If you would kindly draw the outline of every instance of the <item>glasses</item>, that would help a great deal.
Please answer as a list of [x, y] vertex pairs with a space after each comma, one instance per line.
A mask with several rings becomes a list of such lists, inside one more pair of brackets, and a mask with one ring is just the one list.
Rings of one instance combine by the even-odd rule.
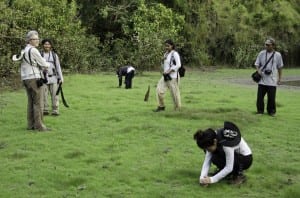
[[33, 39], [29, 39], [32, 40], [41, 40], [37, 38]]

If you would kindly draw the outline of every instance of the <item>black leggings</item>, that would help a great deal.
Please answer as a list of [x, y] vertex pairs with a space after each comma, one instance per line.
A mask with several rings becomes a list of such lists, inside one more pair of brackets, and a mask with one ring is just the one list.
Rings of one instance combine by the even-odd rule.
[[[231, 174], [235, 176], [241, 174], [242, 174], [243, 170], [245, 170], [249, 168], [251, 166], [253, 157], [252, 158], [252, 154], [245, 156], [235, 153], [234, 156], [234, 164], [233, 171], [229, 174]], [[212, 163], [216, 165], [218, 168], [220, 170], [224, 168], [226, 164], [225, 154], [223, 153], [212, 154]]]
[[134, 70], [130, 72], [125, 75], [125, 88], [128, 89], [132, 88], [132, 80], [134, 77]]

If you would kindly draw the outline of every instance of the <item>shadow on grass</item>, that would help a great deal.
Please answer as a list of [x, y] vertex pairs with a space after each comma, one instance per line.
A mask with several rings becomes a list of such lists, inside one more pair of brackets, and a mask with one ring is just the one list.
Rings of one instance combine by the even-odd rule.
[[64, 158], [71, 159], [78, 158], [85, 155], [86, 154], [80, 151], [77, 150], [75, 151], [70, 152], [63, 156], [66, 157]]

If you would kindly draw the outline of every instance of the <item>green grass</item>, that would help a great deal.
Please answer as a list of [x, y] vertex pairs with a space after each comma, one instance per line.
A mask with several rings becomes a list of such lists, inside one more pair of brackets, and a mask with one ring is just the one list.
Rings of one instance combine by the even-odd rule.
[[[279, 86], [277, 93], [277, 116], [273, 118], [266, 115], [262, 116], [255, 116], [256, 86], [250, 79], [251, 70], [220, 69], [213, 72], [195, 71], [187, 71], [187, 76], [181, 80], [182, 111], [174, 113], [170, 93], [166, 95], [166, 111], [158, 113], [151, 112], [156, 108], [155, 87], [160, 77], [156, 72], [144, 73], [135, 77], [133, 83], [133, 89], [117, 88], [117, 78], [112, 74], [76, 75], [65, 76], [64, 93], [71, 108], [60, 107], [61, 116], [57, 117], [45, 116], [45, 124], [53, 130], [48, 133], [34, 133], [26, 130], [26, 109], [27, 99], [24, 89], [11, 92], [7, 91], [0, 94], [0, 197], [131, 197], [220, 197], [224, 198], [239, 197], [282, 197], [291, 198], [300, 197], [300, 142], [300, 89], [287, 89]], [[249, 181], [240, 187], [228, 185], [225, 181], [203, 188], [199, 186], [198, 179], [204, 155], [193, 140], [193, 134], [198, 128], [221, 127], [225, 119], [236, 123], [253, 151], [254, 161], [252, 167], [246, 173]], [[300, 69], [285, 69], [284, 76], [300, 76]], [[142, 100], [149, 84], [151, 88], [150, 98], [147, 103]], [[249, 79], [248, 84], [234, 83], [237, 78]]]

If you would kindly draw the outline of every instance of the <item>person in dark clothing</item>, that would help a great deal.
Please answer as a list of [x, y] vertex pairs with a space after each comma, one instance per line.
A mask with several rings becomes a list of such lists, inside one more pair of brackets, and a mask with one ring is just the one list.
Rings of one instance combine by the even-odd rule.
[[[224, 121], [224, 127], [216, 130], [210, 128], [203, 131], [199, 130], [194, 134], [194, 138], [199, 148], [203, 149], [205, 152], [205, 158], [202, 167], [201, 173], [199, 179], [199, 184], [206, 186], [210, 184], [216, 183], [225, 177], [232, 176], [231, 184], [241, 184], [246, 180], [246, 176], [242, 172], [247, 169], [251, 166], [252, 162], [252, 152], [250, 148], [246, 142], [241, 136], [240, 132], [238, 128], [233, 122]], [[212, 177], [208, 174], [211, 163], [217, 166], [218, 170]]]
[[131, 66], [123, 66], [119, 68], [116, 72], [117, 75], [119, 80], [119, 87], [123, 86], [122, 85], [122, 76], [125, 76], [125, 89], [131, 89], [132, 87], [132, 79], [134, 78], [135, 72], [135, 68]]

